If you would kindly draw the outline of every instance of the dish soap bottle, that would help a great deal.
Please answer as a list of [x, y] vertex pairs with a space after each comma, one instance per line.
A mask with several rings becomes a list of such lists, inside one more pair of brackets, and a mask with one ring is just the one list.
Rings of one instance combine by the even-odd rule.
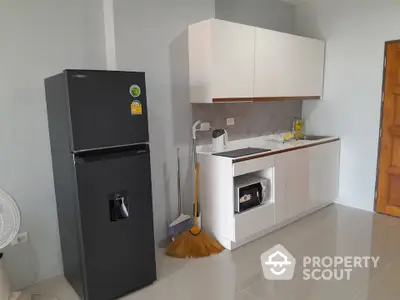
[[303, 120], [299, 118], [295, 118], [293, 121], [293, 133], [294, 139], [301, 139], [303, 138], [303, 134], [304, 122]]

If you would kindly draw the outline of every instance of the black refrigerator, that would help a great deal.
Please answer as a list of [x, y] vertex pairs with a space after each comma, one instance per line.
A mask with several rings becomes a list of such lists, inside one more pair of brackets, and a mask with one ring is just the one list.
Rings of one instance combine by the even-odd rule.
[[45, 86], [53, 167], [60, 236], [65, 277], [83, 300], [109, 300], [118, 298], [152, 283], [156, 280], [154, 237], [147, 107], [146, 95], [145, 74], [140, 72], [127, 72], [76, 70], [65, 70], [61, 74], [45, 79]]

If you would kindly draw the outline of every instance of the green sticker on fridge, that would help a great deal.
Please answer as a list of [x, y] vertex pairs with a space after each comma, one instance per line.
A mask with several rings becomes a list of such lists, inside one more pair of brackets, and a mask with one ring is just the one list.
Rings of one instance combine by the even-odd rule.
[[140, 96], [141, 94], [141, 90], [139, 86], [137, 85], [132, 85], [130, 88], [130, 93], [132, 97], [136, 98]]

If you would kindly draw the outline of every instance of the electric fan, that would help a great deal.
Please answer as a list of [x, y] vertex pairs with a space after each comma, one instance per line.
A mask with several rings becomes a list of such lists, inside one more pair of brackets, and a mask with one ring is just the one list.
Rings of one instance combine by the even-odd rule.
[[[11, 243], [18, 233], [20, 226], [20, 213], [16, 203], [7, 193], [0, 189], [0, 250], [3, 249]], [[11, 300], [18, 299], [21, 293], [12, 293], [10, 290], [10, 285], [6, 274], [4, 268], [4, 260], [3, 255], [4, 254], [0, 253], [0, 300]]]

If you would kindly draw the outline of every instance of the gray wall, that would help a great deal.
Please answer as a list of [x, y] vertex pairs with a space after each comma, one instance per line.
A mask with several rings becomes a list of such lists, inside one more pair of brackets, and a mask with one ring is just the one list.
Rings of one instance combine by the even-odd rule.
[[155, 233], [156, 242], [163, 240], [166, 236], [167, 221], [177, 215], [176, 166], [176, 160], [175, 147], [182, 147], [183, 188], [189, 191], [185, 197], [187, 204], [193, 200], [190, 192], [191, 182], [191, 173], [188, 169], [190, 158], [190, 140], [191, 116], [189, 98], [185, 96], [187, 92], [187, 58], [187, 49], [184, 32], [188, 25], [202, 20], [214, 17], [214, 0], [176, 0], [172, 1], [158, 0], [116, 0], [114, 4], [117, 64], [118, 70], [141, 70], [146, 72], [148, 96], [149, 122], [152, 172]]
[[277, 0], [215, 0], [215, 10], [216, 18], [239, 23], [290, 33], [294, 33], [295, 29], [295, 10], [294, 5]]
[[65, 68], [105, 68], [105, 61], [103, 48], [102, 0], [83, 1], [79, 0], [42, 0], [38, 1], [22, 0], [0, 0], [0, 171], [0, 188], [6, 191], [14, 197], [21, 209], [22, 225], [21, 231], [29, 231], [31, 242], [10, 248], [5, 251], [6, 266], [12, 281], [14, 288], [20, 288], [38, 280], [62, 273], [62, 268], [52, 171], [43, 79], [61, 71]]
[[[2, 0], [0, 4], [0, 108], [0, 188], [10, 193], [16, 200], [22, 212], [22, 231], [30, 231], [30, 242], [6, 250], [6, 263], [14, 288], [20, 288], [36, 281], [62, 273], [62, 269], [49, 143], [43, 79], [67, 68], [83, 68], [102, 69], [106, 68], [104, 43], [103, 0], [42, 0], [38, 1], [18, 0]], [[190, 128], [192, 120], [191, 108], [187, 95], [187, 66], [177, 63], [185, 60], [185, 44], [184, 31], [188, 24], [215, 16], [215, 0], [146, 0], [115, 0], [116, 36], [118, 69], [146, 71], [149, 100], [155, 224], [157, 242], [165, 238], [166, 224], [171, 215], [175, 216], [177, 199], [175, 171], [175, 147], [182, 147], [183, 184], [188, 213], [190, 211], [192, 177], [190, 167]], [[245, 15], [248, 21], [254, 20], [265, 21], [281, 14], [281, 8], [276, 8], [272, 1], [259, 2], [239, 8], [236, 0], [234, 17]], [[290, 32], [291, 22], [286, 21], [286, 13], [267, 25], [252, 24]], [[221, 106], [222, 112], [230, 116], [239, 107]], [[266, 105], [255, 111], [268, 111], [274, 104]], [[243, 133], [240, 126], [235, 128], [239, 135]], [[261, 121], [260, 126], [275, 127]], [[236, 124], [240, 124], [240, 112], [238, 112]], [[255, 132], [244, 125], [245, 132]], [[225, 9], [230, 13], [232, 8], [228, 4]], [[258, 10], [265, 10], [266, 19]], [[220, 12], [222, 1], [216, 4]], [[252, 106], [247, 110], [251, 111], [257, 106]], [[249, 8], [253, 10], [252, 14], [247, 13]], [[264, 7], [264, 3], [269, 3], [269, 7]], [[287, 15], [291, 14], [288, 8]]]
[[[301, 101], [287, 101], [283, 102], [251, 103], [219, 104], [193, 104], [193, 120], [201, 120], [205, 122], [211, 122], [214, 129], [221, 128], [227, 128], [229, 140], [260, 136], [272, 133], [290, 131], [292, 128], [292, 122], [295, 117], [301, 117], [302, 105]], [[211, 132], [198, 132], [198, 143], [201, 144], [209, 143], [211, 139]], [[226, 117], [235, 117], [235, 126], [226, 127]]]
[[[267, 103], [219, 104], [215, 105], [199, 104], [193, 105], [193, 119], [207, 121], [211, 122], [214, 128], [226, 128], [226, 123], [225, 119], [229, 117], [235, 117], [236, 122], [234, 126], [228, 128], [229, 138], [232, 140], [275, 132], [291, 130], [291, 125], [294, 117], [301, 117], [302, 111], [302, 102], [277, 102], [275, 103]], [[295, 6], [278, 0], [216, 0], [216, 18], [279, 31], [291, 33], [295, 31], [294, 22]], [[199, 143], [209, 143], [211, 140], [211, 133], [199, 133]]]

